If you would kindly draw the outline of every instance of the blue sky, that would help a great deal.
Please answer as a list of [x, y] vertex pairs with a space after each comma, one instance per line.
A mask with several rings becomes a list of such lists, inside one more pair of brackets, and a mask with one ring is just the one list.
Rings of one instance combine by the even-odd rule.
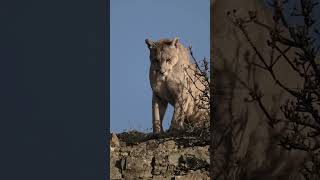
[[[149, 51], [145, 44], [144, 39], [149, 38], [156, 40], [163, 38], [168, 38], [179, 37], [182, 44], [186, 46], [192, 44], [194, 54], [197, 59], [209, 58], [210, 52], [210, 16], [210, 11], [209, 0], [195, 1], [191, 0], [111, 0], [110, 47], [110, 89], [110, 128], [111, 132], [119, 132], [132, 129], [149, 132], [152, 131], [151, 101], [152, 93], [149, 81], [149, 68], [150, 64], [149, 57]], [[166, 130], [169, 126], [173, 110], [172, 106], [168, 106], [163, 125]]]

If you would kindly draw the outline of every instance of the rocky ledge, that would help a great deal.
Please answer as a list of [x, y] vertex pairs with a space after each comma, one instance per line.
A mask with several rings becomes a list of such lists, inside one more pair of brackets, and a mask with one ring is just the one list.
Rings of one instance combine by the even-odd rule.
[[123, 179], [169, 179], [198, 180], [205, 180], [209, 179], [209, 164], [210, 160], [209, 155], [209, 136], [207, 132], [185, 133], [187, 132], [174, 134], [166, 133], [160, 135], [148, 134], [134, 131], [117, 134], [111, 134], [110, 145], [110, 176], [112, 180]]

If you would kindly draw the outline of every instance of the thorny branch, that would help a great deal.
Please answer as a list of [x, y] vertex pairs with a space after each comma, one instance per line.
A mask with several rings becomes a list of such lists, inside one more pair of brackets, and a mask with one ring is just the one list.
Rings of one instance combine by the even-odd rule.
[[[210, 86], [209, 73], [210, 75], [209, 63], [205, 57], [203, 60], [198, 61], [194, 56], [192, 51], [192, 47], [190, 46], [189, 48], [189, 52], [192, 59], [194, 63], [191, 66], [185, 67], [185, 71], [188, 79], [186, 89], [193, 99], [197, 108], [201, 110], [203, 110], [207, 113], [207, 118], [209, 118], [210, 110]], [[194, 94], [194, 92], [191, 88], [191, 87], [195, 87], [200, 93], [201, 94]], [[205, 119], [205, 127], [209, 129], [209, 119]]]
[[[320, 34], [315, 25], [315, 20], [311, 13], [319, 3], [314, 0], [299, 0], [299, 8], [295, 8], [291, 16], [303, 18], [303, 24], [289, 24], [285, 15], [285, 6], [289, 1], [278, 0], [274, 0], [268, 3], [274, 10], [274, 22], [273, 26], [267, 25], [258, 20], [257, 12], [253, 11], [248, 11], [248, 17], [238, 17], [236, 10], [228, 13], [229, 18], [233, 25], [239, 29], [258, 57], [261, 63], [256, 63], [252, 62], [251, 64], [265, 71], [273, 80], [281, 88], [291, 95], [285, 104], [281, 105], [280, 109], [285, 119], [278, 119], [270, 114], [262, 100], [263, 96], [261, 90], [257, 88], [252, 88], [242, 80], [238, 80], [248, 91], [249, 98], [245, 102], [256, 102], [269, 121], [269, 123], [272, 128], [281, 123], [287, 125], [279, 140], [279, 145], [287, 150], [294, 149], [308, 152], [310, 159], [311, 165], [305, 165], [300, 172], [308, 179], [320, 179], [320, 83], [320, 71], [319, 52], [319, 48], [316, 48], [316, 36]], [[270, 36], [267, 45], [272, 49], [269, 62], [265, 57], [263, 53], [259, 51], [257, 47], [253, 42], [247, 29], [247, 24], [254, 24], [267, 30]], [[292, 70], [299, 75], [302, 86], [297, 88], [288, 87], [285, 82], [281, 82], [274, 67], [281, 61], [285, 61]], [[288, 55], [290, 51], [295, 51], [295, 57]], [[277, 52], [279, 54], [276, 58], [273, 52]]]

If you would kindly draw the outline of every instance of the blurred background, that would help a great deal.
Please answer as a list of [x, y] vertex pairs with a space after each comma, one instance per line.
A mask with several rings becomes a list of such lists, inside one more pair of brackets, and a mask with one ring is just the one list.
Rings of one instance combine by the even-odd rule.
[[[152, 132], [152, 116], [151, 107], [152, 93], [149, 81], [149, 68], [150, 64], [149, 57], [149, 51], [145, 43], [145, 38], [150, 38], [154, 41], [163, 38], [170, 38], [179, 37], [182, 44], [187, 48], [191, 43], [194, 55], [199, 61], [205, 57], [209, 60], [210, 50], [210, 23], [209, 19], [210, 11], [209, 0], [194, 1], [194, 0], [127, 0], [111, 0], [110, 37], [110, 89], [110, 132], [119, 132], [133, 130], [148, 132]], [[173, 109], [169, 104], [163, 124], [164, 128], [168, 129], [173, 111]]]

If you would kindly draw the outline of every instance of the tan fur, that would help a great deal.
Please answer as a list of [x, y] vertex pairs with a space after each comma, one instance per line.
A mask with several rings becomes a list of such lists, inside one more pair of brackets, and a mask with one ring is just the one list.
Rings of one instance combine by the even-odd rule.
[[[172, 40], [168, 39], [162, 39], [156, 42], [146, 39], [146, 43], [150, 51], [150, 63], [151, 61], [149, 77], [151, 86], [153, 93], [152, 101], [153, 127], [153, 132], [158, 133], [163, 131], [162, 123], [168, 103], [169, 103], [174, 107], [174, 111], [171, 123], [170, 130], [184, 129], [185, 120], [193, 122], [202, 121], [205, 117], [206, 111], [198, 109], [194, 97], [197, 98], [202, 93], [199, 91], [204, 89], [204, 85], [198, 81], [196, 84], [191, 83], [190, 78], [195, 78], [195, 68], [189, 59], [189, 52], [176, 38]], [[191, 93], [187, 90], [191, 90]]]

